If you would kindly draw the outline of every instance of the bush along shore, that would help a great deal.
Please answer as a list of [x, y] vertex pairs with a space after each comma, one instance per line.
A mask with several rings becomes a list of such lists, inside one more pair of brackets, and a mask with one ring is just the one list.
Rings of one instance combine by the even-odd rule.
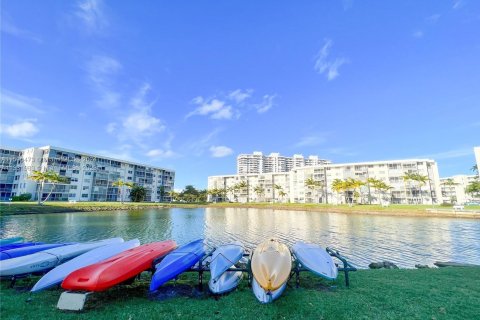
[[[428, 269], [360, 270], [351, 274], [350, 288], [345, 286], [342, 273], [336, 281], [327, 281], [306, 272], [301, 274], [299, 289], [295, 287], [295, 278], [291, 279], [287, 288], [279, 299], [270, 304], [262, 305], [256, 299], [247, 281], [243, 280], [235, 291], [219, 297], [211, 297], [205, 284], [203, 292], [197, 289], [197, 277], [191, 273], [181, 275], [177, 283], [170, 282], [163, 286], [157, 295], [148, 295], [150, 273], [143, 273], [140, 279], [129, 285], [120, 285], [104, 292], [90, 295], [83, 312], [65, 312], [55, 308], [62, 289], [55, 288], [31, 295], [28, 290], [39, 278], [35, 277], [18, 281], [14, 288], [9, 288], [10, 281], [2, 281], [0, 289], [0, 313], [2, 320], [11, 319], [166, 319], [349, 319], [474, 319], [478, 317], [478, 309], [480, 298], [480, 268], [471, 267], [459, 268], [450, 268]], [[205, 283], [208, 279], [208, 272], [205, 278]]]
[[75, 203], [61, 202], [47, 202], [40, 206], [35, 202], [13, 202], [9, 203], [0, 203], [0, 215], [29, 214], [79, 212], [104, 211], [133, 210], [172, 208], [198, 208], [202, 207], [217, 208], [249, 208], [279, 210], [290, 210], [320, 212], [328, 212], [385, 215], [448, 217], [480, 218], [480, 206], [469, 206], [461, 211], [456, 211], [451, 208], [446, 208], [441, 206], [421, 205], [391, 205], [387, 207], [383, 207], [379, 205], [357, 205], [353, 206], [345, 205], [313, 204], [291, 203], [187, 203], [180, 202], [168, 203], [124, 202], [126, 203], [114, 202], [79, 202]]

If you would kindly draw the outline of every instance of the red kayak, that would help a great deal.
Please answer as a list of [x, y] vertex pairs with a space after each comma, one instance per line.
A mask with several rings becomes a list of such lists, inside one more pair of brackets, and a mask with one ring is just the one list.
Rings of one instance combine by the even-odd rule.
[[153, 260], [167, 254], [176, 248], [176, 243], [172, 240], [166, 240], [168, 241], [150, 243], [125, 251], [101, 262], [84, 267], [69, 274], [62, 283], [62, 288], [69, 290], [94, 291], [103, 291], [132, 278], [144, 271], [151, 269]]

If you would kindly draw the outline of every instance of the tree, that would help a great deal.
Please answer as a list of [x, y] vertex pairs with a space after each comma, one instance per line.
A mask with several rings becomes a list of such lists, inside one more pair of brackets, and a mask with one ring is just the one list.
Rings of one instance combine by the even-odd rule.
[[[305, 180], [305, 186], [313, 192], [314, 191], [318, 189], [316, 188], [322, 188], [323, 186], [322, 182], [320, 181], [318, 181], [312, 178], [309, 178]], [[315, 197], [316, 200], [318, 197]], [[318, 201], [314, 201], [316, 202]]]
[[470, 170], [477, 174], [478, 176], [479, 174], [479, 169], [477, 165], [473, 165], [475, 166], [472, 166]]
[[[406, 183], [410, 181], [413, 181], [415, 177], [415, 174], [411, 172], [404, 172], [404, 176], [403, 174], [402, 178], [404, 182], [404, 186], [405, 196], [406, 204], [408, 204], [409, 203], [408, 198], [407, 192]], [[411, 191], [410, 189], [410, 193], [412, 193]]]
[[286, 193], [282, 190], [281, 189], [278, 193], [278, 194], [282, 199], [282, 201], [285, 195], [286, 197], [287, 193]]
[[170, 198], [170, 202], [174, 201], [178, 199], [179, 193], [178, 193], [175, 191], [173, 190], [171, 190], [167, 192]]
[[140, 202], [144, 201], [146, 194], [146, 189], [142, 186], [137, 185], [133, 185], [132, 190], [131, 188], [130, 194], [129, 196], [132, 202]]
[[441, 184], [447, 187], [448, 187], [448, 192], [450, 196], [450, 202], [453, 204], [457, 200], [455, 195], [452, 195], [452, 190], [454, 187], [454, 186], [458, 185], [452, 178], [448, 178]]
[[124, 194], [123, 190], [125, 186], [129, 188], [133, 188], [134, 184], [130, 182], [124, 182], [124, 181], [120, 179], [112, 183], [112, 186], [114, 186], [118, 188], [118, 197], [120, 198], [122, 205], [124, 202]]
[[[278, 192], [278, 196], [279, 194], [283, 189], [282, 186], [278, 185], [279, 184], [274, 184], [272, 189], [272, 191], [275, 190], [279, 191]], [[274, 192], [272, 199], [273, 197], [273, 202], [275, 202], [276, 198], [275, 200], [276, 196], [275, 198], [275, 194]]]
[[423, 204], [423, 198], [422, 187], [425, 186], [427, 181], [429, 181], [429, 180], [428, 176], [422, 175], [417, 173], [415, 174], [414, 175], [414, 181], [416, 181], [418, 185], [420, 197], [421, 199], [421, 204]]
[[257, 185], [254, 189], [254, 191], [257, 195], [257, 199], [261, 197], [260, 196], [264, 194], [265, 193], [265, 189], [260, 185]]
[[247, 196], [246, 195], [247, 201], [248, 203], [249, 201], [249, 186], [248, 181], [243, 180], [241, 181], [235, 185], [236, 189], [237, 187], [239, 191], [245, 191]]
[[473, 181], [468, 184], [465, 190], [466, 193], [471, 194], [474, 199], [479, 198], [480, 198], [480, 181], [476, 180], [477, 181]]
[[375, 190], [374, 194], [377, 195], [380, 190], [380, 187], [383, 182], [382, 180], [379, 180], [375, 178], [368, 178], [366, 183], [369, 189], [369, 204], [371, 204], [371, 198], [372, 198], [370, 194], [370, 188], [372, 188]]
[[331, 185], [332, 191], [338, 195], [345, 192], [345, 184], [343, 180], [336, 178], [338, 179], [334, 179]]
[[[39, 184], [37, 198], [38, 196], [38, 204], [42, 204], [47, 201], [54, 190], [57, 184], [62, 183], [68, 183], [68, 178], [61, 176], [57, 173], [53, 171], [48, 171], [44, 172], [38, 171], [33, 171], [33, 174], [28, 178], [38, 182]], [[42, 202], [42, 198], [43, 190], [46, 182], [52, 183], [52, 187], [46, 198]]]

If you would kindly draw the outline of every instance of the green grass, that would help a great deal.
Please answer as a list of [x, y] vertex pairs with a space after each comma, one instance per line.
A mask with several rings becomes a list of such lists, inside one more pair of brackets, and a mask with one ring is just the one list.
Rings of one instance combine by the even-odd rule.
[[[118, 286], [106, 292], [92, 295], [87, 302], [86, 308], [82, 313], [66, 312], [55, 309], [61, 290], [55, 289], [35, 294], [31, 302], [25, 302], [30, 295], [17, 289], [7, 288], [7, 283], [2, 281], [0, 289], [0, 315], [2, 320], [11, 319], [148, 319], [341, 319], [473, 319], [478, 317], [480, 300], [480, 268], [441, 268], [443, 269], [399, 270], [361, 270], [351, 274], [351, 288], [345, 288], [342, 275], [334, 282], [329, 282], [302, 272], [300, 288], [296, 289], [292, 280], [283, 295], [272, 304], [266, 305], [259, 304], [244, 279], [237, 290], [216, 300], [206, 293], [186, 294], [193, 290], [185, 290], [186, 284], [195, 285], [194, 275], [182, 276], [177, 286], [183, 293], [169, 298], [164, 294], [160, 300], [151, 300], [147, 299], [148, 285], [148, 274], [143, 274], [142, 280], [130, 286]], [[26, 285], [25, 280], [17, 285]]]
[[[352, 206], [346, 205], [316, 204], [288, 203], [182, 203], [134, 203], [128, 202], [124, 203], [114, 202], [79, 202], [75, 203], [61, 202], [48, 202], [40, 206], [35, 202], [12, 202], [12, 203], [0, 203], [0, 215], [28, 214], [43, 213], [53, 213], [87, 211], [118, 210], [126, 210], [156, 208], [165, 208], [180, 207], [184, 208], [213, 207], [224, 208], [228, 207], [239, 208], [243, 207], [264, 209], [293, 210], [319, 211], [330, 212], [361, 213], [375, 212], [389, 214], [412, 214], [428, 216], [429, 214], [426, 209], [446, 209], [451, 211], [450, 207], [435, 206], [429, 205], [391, 205], [388, 207], [383, 207], [379, 205], [356, 205]], [[465, 211], [480, 210], [480, 206], [466, 206]]]

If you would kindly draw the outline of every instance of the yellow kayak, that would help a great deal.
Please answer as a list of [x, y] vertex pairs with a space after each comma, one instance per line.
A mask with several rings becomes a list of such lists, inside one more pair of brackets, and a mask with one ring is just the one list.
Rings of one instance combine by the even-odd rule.
[[259, 286], [268, 292], [276, 290], [282, 286], [288, 279], [292, 268], [292, 260], [290, 251], [286, 245], [281, 243], [274, 239], [270, 239], [257, 246], [253, 253], [251, 260], [251, 267], [253, 275]]

